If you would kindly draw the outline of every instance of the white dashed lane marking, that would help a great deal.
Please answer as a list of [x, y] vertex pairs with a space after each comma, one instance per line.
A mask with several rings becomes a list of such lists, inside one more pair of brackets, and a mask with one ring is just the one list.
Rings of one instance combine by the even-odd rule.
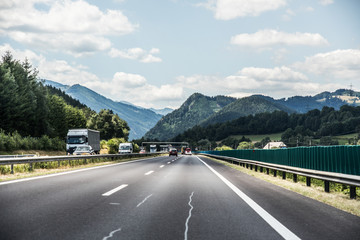
[[115, 193], [116, 192], [117, 192], [124, 188], [128, 186], [128, 184], [124, 184], [120, 185], [120, 186], [109, 191], [101, 195], [104, 196], [109, 196]]

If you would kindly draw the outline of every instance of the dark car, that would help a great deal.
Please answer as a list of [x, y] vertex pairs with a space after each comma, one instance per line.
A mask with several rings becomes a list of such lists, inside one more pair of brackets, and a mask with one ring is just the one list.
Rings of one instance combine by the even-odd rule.
[[171, 149], [169, 152], [169, 156], [173, 155], [178, 156], [178, 154], [177, 149]]

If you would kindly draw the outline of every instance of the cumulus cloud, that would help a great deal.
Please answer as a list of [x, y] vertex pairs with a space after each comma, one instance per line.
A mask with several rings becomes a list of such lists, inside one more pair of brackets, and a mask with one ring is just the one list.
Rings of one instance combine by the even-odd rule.
[[246, 0], [221, 0], [213, 1], [215, 0], [210, 0], [205, 3], [200, 4], [197, 6], [202, 6], [210, 10], [214, 11], [216, 19], [223, 20], [229, 20], [234, 19], [239, 17], [254, 16], [258, 16], [263, 13], [269, 11], [275, 10], [287, 5], [287, 0], [274, 0], [270, 1], [266, 0], [254, 0], [250, 1]]
[[313, 82], [304, 74], [285, 66], [269, 68], [262, 68], [250, 67], [241, 69], [239, 72], [228, 76], [213, 76], [195, 75], [187, 77], [183, 76], [178, 77], [177, 81], [186, 88], [191, 89], [194, 91], [201, 89], [203, 94], [212, 95], [219, 95], [219, 89], [221, 89], [221, 94], [236, 97], [242, 97], [254, 94], [262, 94], [274, 97], [287, 97], [297, 95], [303, 95], [316, 94], [322, 91], [331, 89], [332, 90], [341, 87], [340, 84], [334, 84], [330, 83], [324, 84]]
[[300, 70], [323, 76], [327, 78], [343, 79], [354, 80], [358, 81], [360, 78], [360, 50], [356, 49], [347, 49], [345, 50], [337, 50], [325, 53], [320, 53], [313, 56], [307, 57], [304, 62], [299, 62], [295, 63], [292, 67]]
[[82, 65], [76, 64], [71, 64], [63, 60], [49, 60], [41, 54], [37, 54], [30, 50], [21, 50], [12, 48], [9, 44], [0, 45], [0, 52], [10, 51], [14, 58], [23, 61], [27, 58], [33, 66], [39, 70], [39, 74], [38, 77], [46, 79], [51, 80], [64, 84], [68, 85], [79, 84], [85, 85], [89, 82], [95, 81], [99, 81], [99, 78], [94, 74], [88, 71], [87, 67]]
[[280, 32], [276, 30], [270, 29], [265, 29], [252, 34], [245, 33], [236, 35], [231, 38], [231, 44], [242, 46], [257, 47], [268, 47], [276, 45], [283, 45], [281, 44], [290, 45], [296, 45], [319, 46], [326, 46], [329, 44], [327, 40], [318, 33], [299, 33], [301, 32], [292, 33]]
[[96, 89], [98, 92], [103, 94], [112, 99], [119, 100], [124, 100], [140, 106], [147, 107], [156, 107], [156, 103], [167, 101], [169, 105], [167, 106], [172, 106], [171, 103], [181, 101], [183, 100], [183, 90], [182, 86], [178, 85], [174, 85], [166, 84], [160, 86], [156, 86], [148, 83], [145, 77], [140, 75], [136, 74], [121, 72], [117, 72], [110, 81], [95, 81], [89, 82], [85, 85], [92, 89]]
[[[117, 72], [114, 74], [112, 79], [99, 79], [98, 76], [90, 72], [87, 66], [82, 65], [61, 60], [49, 60], [41, 54], [37, 54], [30, 50], [23, 50], [15, 49], [8, 44], [0, 45], [0, 52], [4, 53], [9, 50], [16, 59], [23, 61], [27, 58], [33, 66], [39, 70], [39, 78], [51, 80], [67, 85], [80, 84], [93, 90], [111, 99], [120, 101], [127, 101], [143, 107], [157, 107], [156, 103], [161, 103], [162, 107], [166, 101], [168, 107], [176, 107], [183, 99], [183, 87], [178, 84], [165, 84], [158, 86], [153, 85], [148, 82], [144, 76], [137, 74], [121, 72]], [[158, 53], [158, 49], [151, 49], [149, 53]]]
[[61, 50], [76, 56], [105, 50], [110, 48], [111, 44], [107, 37], [113, 35], [117, 36], [132, 33], [138, 26], [131, 23], [125, 15], [121, 11], [113, 10], [102, 11], [96, 6], [90, 4], [83, 0], [74, 1], [66, 0], [61, 1], [57, 0], [31, 0], [27, 1], [15, 0], [5, 0], [1, 2], [0, 15], [5, 17], [0, 17], [0, 34], [5, 35], [18, 42], [26, 45], [44, 50]]
[[113, 48], [109, 51], [109, 55], [114, 58], [117, 57], [128, 59], [135, 60], [145, 63], [161, 62], [162, 60], [161, 58], [153, 56], [155, 55], [153, 54], [157, 54], [161, 51], [160, 50], [156, 48], [152, 48], [149, 52], [141, 48], [134, 48], [122, 50], [118, 50], [118, 49]]

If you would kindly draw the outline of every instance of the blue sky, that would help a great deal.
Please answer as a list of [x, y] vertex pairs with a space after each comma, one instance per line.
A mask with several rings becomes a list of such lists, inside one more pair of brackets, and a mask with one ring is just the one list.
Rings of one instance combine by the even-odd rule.
[[39, 69], [39, 77], [70, 85], [79, 83], [107, 97], [117, 101], [125, 101], [147, 108], [179, 107], [192, 93], [199, 92], [209, 96], [223, 95], [241, 97], [257, 94], [262, 94], [277, 98], [288, 97], [296, 95], [312, 95], [325, 91], [333, 91], [340, 88], [351, 88], [360, 91], [360, 0], [212, 0], [158, 0], [154, 1], [136, 0], [81, 0], [77, 1], [65, 0], [1, 0], [0, 5], [0, 51], [2, 55], [8, 50], [18, 59], [28, 58], [34, 67]]

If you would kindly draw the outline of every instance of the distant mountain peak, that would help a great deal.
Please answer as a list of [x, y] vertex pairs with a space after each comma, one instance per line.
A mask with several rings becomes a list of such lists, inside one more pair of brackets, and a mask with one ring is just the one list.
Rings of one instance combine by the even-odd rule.
[[141, 108], [136, 106], [132, 104], [127, 104], [120, 102], [116, 102], [104, 96], [99, 94], [94, 91], [79, 84], [75, 84], [71, 86], [64, 85], [53, 81], [46, 80], [44, 84], [59, 88], [72, 97], [78, 100], [92, 109], [98, 112], [102, 109], [109, 109], [116, 113], [121, 118], [127, 122], [130, 128], [130, 132], [129, 139], [135, 139], [140, 138], [159, 121], [162, 115], [156, 113], [148, 109]]

